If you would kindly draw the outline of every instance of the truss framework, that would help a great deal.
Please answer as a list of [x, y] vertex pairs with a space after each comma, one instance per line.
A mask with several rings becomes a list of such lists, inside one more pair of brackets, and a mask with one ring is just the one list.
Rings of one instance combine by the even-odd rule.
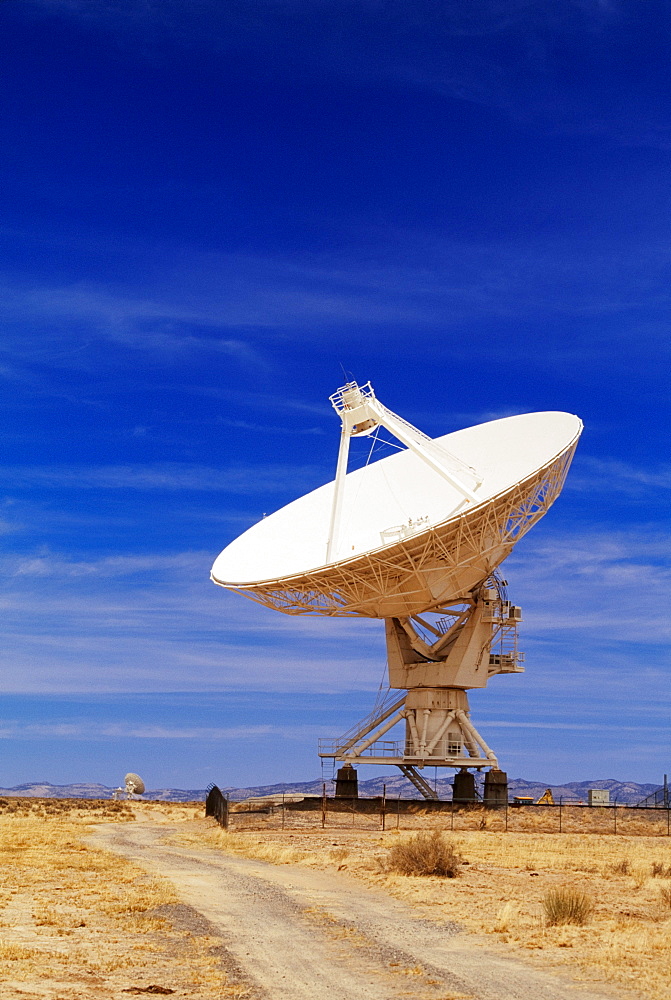
[[478, 507], [390, 546], [309, 573], [251, 586], [227, 587], [265, 606], [293, 615], [305, 614], [342, 617], [386, 617], [417, 614], [439, 606], [472, 589], [487, 578], [509, 553], [516, 542], [544, 515], [561, 491], [577, 444], [577, 438], [563, 453], [536, 473]]
[[[431, 767], [469, 768], [498, 767], [498, 758], [471, 723], [467, 709], [458, 708], [446, 715], [441, 725], [440, 736], [427, 743], [415, 720], [415, 713], [404, 708], [367, 722], [357, 732], [355, 738], [348, 741], [323, 739], [319, 741], [319, 756], [354, 765], [360, 763], [383, 765], [396, 765], [402, 770], [406, 767], [418, 768]], [[390, 729], [403, 720], [408, 720], [409, 737], [400, 741], [384, 741], [383, 737]], [[450, 728], [449, 738], [444, 738]], [[399, 704], [404, 705], [405, 696]]]

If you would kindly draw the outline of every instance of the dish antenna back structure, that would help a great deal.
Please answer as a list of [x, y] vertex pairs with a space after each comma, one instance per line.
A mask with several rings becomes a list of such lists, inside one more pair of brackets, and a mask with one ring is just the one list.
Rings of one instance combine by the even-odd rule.
[[[495, 420], [432, 439], [381, 404], [370, 384], [348, 383], [329, 398], [342, 424], [335, 480], [268, 516], [233, 541], [216, 559], [210, 576], [215, 583], [286, 614], [378, 618], [385, 621], [390, 690], [397, 692], [338, 741], [320, 741], [320, 756], [351, 765], [361, 763], [397, 765], [427, 799], [437, 796], [420, 772], [425, 766], [457, 768], [474, 783], [468, 769], [498, 768], [498, 759], [471, 722], [466, 690], [485, 687], [494, 674], [523, 672], [523, 655], [517, 648], [517, 629], [522, 610], [508, 600], [505, 583], [495, 571], [523, 535], [545, 514], [562, 489], [583, 425], [577, 416], [561, 412], [537, 412]], [[383, 427], [404, 446], [393, 455], [347, 473], [350, 439], [378, 435]], [[398, 723], [405, 723], [403, 740], [384, 739]]]
[[112, 797], [117, 800], [121, 795], [125, 793], [127, 799], [132, 799], [137, 795], [142, 795], [145, 791], [145, 785], [143, 779], [137, 774], [130, 772], [124, 777], [124, 787], [115, 789]]

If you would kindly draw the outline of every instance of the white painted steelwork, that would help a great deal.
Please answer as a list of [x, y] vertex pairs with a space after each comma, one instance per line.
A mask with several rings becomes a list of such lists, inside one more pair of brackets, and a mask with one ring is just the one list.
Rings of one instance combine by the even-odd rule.
[[[213, 582], [287, 614], [385, 618], [390, 688], [406, 690], [405, 696], [373, 713], [341, 739], [321, 743], [319, 755], [350, 763], [396, 764], [426, 797], [433, 797], [429, 785], [417, 770], [429, 765], [459, 768], [498, 768], [498, 758], [471, 723], [466, 690], [485, 687], [491, 675], [524, 671], [516, 637], [522, 609], [510, 603], [496, 570], [525, 532], [545, 514], [560, 492], [582, 430], [580, 418], [564, 412], [540, 412], [499, 419], [432, 439], [382, 405], [371, 387], [350, 382], [329, 398], [343, 424], [335, 480], [263, 519], [228, 546], [215, 561], [211, 574]], [[383, 426], [406, 447], [396, 454], [347, 474], [350, 438], [374, 435]], [[405, 740], [384, 739], [400, 722], [405, 724]]]
[[[383, 618], [396, 615], [411, 615], [462, 596], [484, 581], [510, 552], [515, 543], [544, 514], [561, 491], [583, 424], [571, 413], [539, 412], [492, 421], [434, 439], [427, 438], [380, 405], [374, 397], [363, 406], [339, 410], [344, 424], [336, 479], [263, 519], [231, 543], [213, 563], [212, 581], [284, 613]], [[371, 413], [397, 436], [402, 434], [409, 443], [407, 449], [345, 475], [347, 446], [351, 436], [370, 431]]]

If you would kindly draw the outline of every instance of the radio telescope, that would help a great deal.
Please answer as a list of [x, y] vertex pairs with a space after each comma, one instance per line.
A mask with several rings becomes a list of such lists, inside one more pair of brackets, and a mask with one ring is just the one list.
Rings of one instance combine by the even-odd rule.
[[[560, 493], [583, 427], [579, 417], [563, 412], [538, 412], [498, 419], [432, 439], [384, 406], [369, 385], [349, 382], [329, 398], [342, 424], [335, 480], [293, 502], [257, 523], [226, 547], [213, 564], [211, 579], [217, 584], [286, 614], [385, 619], [390, 696], [338, 741], [320, 741], [320, 756], [351, 765], [361, 763], [397, 765], [427, 799], [436, 795], [420, 772], [425, 766], [498, 771], [498, 758], [471, 723], [467, 690], [485, 687], [494, 674], [523, 672], [523, 655], [517, 649], [517, 627], [522, 611], [508, 600], [505, 583], [496, 571], [519, 539], [543, 516]], [[347, 474], [351, 438], [377, 436], [383, 427], [403, 446], [396, 453]], [[383, 738], [399, 723], [405, 723], [404, 740]]]
[[127, 799], [131, 799], [138, 795], [144, 794], [145, 790], [145, 784], [142, 778], [137, 774], [130, 772], [124, 777], [124, 787], [115, 789], [112, 797], [117, 800], [124, 792]]
[[126, 774], [124, 781], [125, 785], [125, 790], [128, 796], [139, 795], [144, 794], [145, 790], [145, 784], [141, 777], [133, 772]]

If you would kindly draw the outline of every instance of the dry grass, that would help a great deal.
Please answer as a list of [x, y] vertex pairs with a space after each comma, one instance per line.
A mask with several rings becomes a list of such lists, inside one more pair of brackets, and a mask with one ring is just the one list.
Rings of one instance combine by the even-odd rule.
[[516, 907], [508, 901], [498, 910], [492, 930], [501, 934], [507, 933], [518, 918], [518, 913]]
[[[480, 817], [460, 817], [459, 849], [465, 859], [460, 878], [447, 880], [436, 876], [405, 876], [386, 869], [387, 851], [408, 834], [391, 830], [347, 829], [352, 817], [345, 816], [338, 827], [320, 829], [320, 814], [287, 814], [285, 831], [279, 828], [277, 817], [255, 822], [255, 829], [227, 832], [200, 824], [198, 832], [189, 834], [192, 841], [280, 864], [300, 864], [319, 869], [342, 870], [417, 907], [427, 919], [455, 920], [480, 936], [490, 946], [542, 967], [562, 966], [580, 979], [623, 985], [652, 1000], [671, 1000], [671, 887], [658, 882], [671, 871], [671, 840], [661, 835], [644, 836], [610, 835], [603, 833], [520, 833], [478, 828]], [[546, 893], [562, 886], [587, 894], [595, 905], [589, 924], [546, 924], [542, 902]], [[414, 828], [449, 830], [449, 815], [409, 816]], [[636, 823], [659, 834], [652, 820], [643, 815]], [[500, 814], [493, 814], [492, 828], [502, 823]], [[467, 820], [473, 829], [462, 829]]]
[[92, 821], [131, 821], [136, 804], [76, 801], [69, 806], [62, 800], [23, 800], [4, 801], [0, 818], [0, 975], [3, 996], [40, 993], [49, 988], [61, 1000], [88, 995], [100, 998], [116, 997], [122, 989], [155, 984], [200, 998], [232, 996], [214, 950], [219, 939], [177, 930], [169, 915], [178, 902], [168, 881], [149, 876], [140, 868], [114, 854], [91, 847], [84, 841]]
[[[318, 848], [307, 850], [303, 847], [295, 848], [289, 844], [279, 843], [272, 839], [253, 833], [243, 833], [226, 831], [218, 827], [211, 826], [204, 830], [200, 827], [184, 829], [170, 838], [180, 845], [207, 846], [221, 849], [228, 853], [254, 858], [273, 864], [296, 864], [318, 861]], [[329, 852], [329, 861], [336, 860]]]
[[671, 916], [671, 885], [666, 885], [661, 887], [659, 895], [660, 904], [663, 910], [664, 910]]
[[547, 891], [543, 897], [542, 904], [547, 926], [569, 925], [584, 926], [592, 916], [594, 907], [591, 897], [578, 889], [562, 886]]
[[389, 850], [388, 867], [392, 870], [405, 875], [432, 876], [453, 878], [460, 875], [462, 858], [454, 843], [438, 830], [426, 833], [419, 833], [393, 844]]
[[611, 863], [607, 868], [615, 874], [626, 875], [631, 874], [631, 863], [629, 858], [622, 858], [621, 860]]
[[135, 818], [131, 802], [97, 799], [46, 799], [27, 797], [12, 797], [10, 798], [0, 798], [0, 816], [47, 818], [66, 817], [70, 820], [87, 816], [93, 817], [97, 821], [131, 821]]

